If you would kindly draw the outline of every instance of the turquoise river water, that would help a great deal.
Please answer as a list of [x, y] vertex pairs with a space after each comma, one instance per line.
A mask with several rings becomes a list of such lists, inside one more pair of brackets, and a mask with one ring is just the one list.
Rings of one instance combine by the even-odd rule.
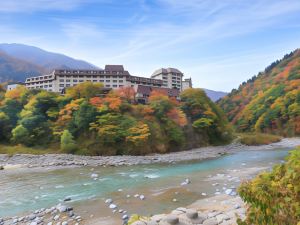
[[[271, 168], [273, 164], [281, 162], [288, 153], [288, 149], [240, 152], [210, 160], [171, 164], [163, 164], [117, 167], [99, 167], [69, 168], [53, 170], [47, 169], [15, 169], [0, 171], [0, 217], [19, 215], [38, 209], [54, 206], [67, 197], [71, 197], [72, 201], [68, 204], [84, 210], [88, 214], [98, 210], [105, 216], [111, 212], [105, 208], [104, 200], [109, 197], [130, 213], [157, 213], [170, 210], [180, 206], [188, 205], [198, 199], [215, 195], [215, 192], [223, 192], [227, 188], [236, 188], [242, 179], [246, 179], [256, 174], [258, 170]], [[145, 201], [132, 197], [136, 194], [142, 194], [146, 197]], [[191, 184], [182, 186], [181, 183], [187, 178], [191, 179]], [[98, 180], [91, 177], [92, 173], [98, 174]], [[245, 176], [244, 171], [253, 171]]]

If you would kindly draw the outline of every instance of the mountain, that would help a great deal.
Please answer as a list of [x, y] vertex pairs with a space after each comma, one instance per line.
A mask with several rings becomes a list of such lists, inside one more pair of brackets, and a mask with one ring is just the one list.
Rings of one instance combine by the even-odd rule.
[[[22, 61], [23, 67], [23, 76], [19, 75], [17, 77], [18, 79], [25, 80], [25, 78], [28, 74], [35, 75], [37, 71], [38, 74], [45, 73], [50, 73], [53, 69], [64, 68], [69, 69], [67, 68], [78, 69], [96, 69], [99, 68], [87, 62], [80, 60], [74, 59], [65, 55], [46, 51], [37, 47], [20, 44], [0, 44], [0, 51], [7, 56], [16, 60]], [[15, 71], [13, 70], [20, 71], [16, 74], [18, 74], [22, 72], [20, 69], [19, 64], [16, 65], [17, 68], [11, 68], [14, 66], [10, 63], [10, 67], [7, 72], [5, 69], [5, 65], [0, 65], [2, 68], [0, 75], [0, 79], [4, 80], [8, 78], [11, 79], [15, 79], [15, 76], [11, 77], [7, 76], [11, 73], [8, 71]], [[27, 70], [24, 63], [29, 63], [27, 64], [31, 66], [41, 68], [36, 71], [34, 70]]]
[[254, 131], [278, 134], [288, 136], [300, 135], [300, 49], [298, 49], [286, 55], [280, 60], [278, 60], [269, 66], [262, 72], [240, 85], [238, 89], [232, 90], [230, 94], [217, 102], [221, 106], [228, 116], [229, 120], [235, 125], [238, 131]]
[[24, 81], [25, 77], [29, 76], [43, 74], [41, 73], [45, 72], [44, 68], [38, 66], [30, 63], [10, 56], [0, 50], [0, 83], [11, 80], [18, 81]]
[[203, 89], [207, 95], [211, 100], [215, 102], [220, 99], [227, 95], [228, 93], [220, 91], [217, 91], [206, 89], [203, 88]]

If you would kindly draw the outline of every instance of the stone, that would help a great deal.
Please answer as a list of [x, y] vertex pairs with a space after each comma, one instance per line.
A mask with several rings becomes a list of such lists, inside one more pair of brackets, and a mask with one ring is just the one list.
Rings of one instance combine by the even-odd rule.
[[56, 209], [60, 212], [66, 212], [68, 209], [68, 207], [64, 205], [58, 204], [60, 205], [57, 205]]
[[216, 219], [214, 218], [208, 218], [210, 219], [206, 219], [203, 223], [203, 225], [218, 225], [218, 223]]
[[98, 178], [99, 175], [95, 173], [92, 173], [91, 176], [91, 178]]
[[145, 200], [145, 196], [144, 195], [140, 195], [139, 197], [141, 200]]
[[128, 215], [123, 215], [122, 218], [122, 220], [128, 220], [129, 219]]
[[110, 204], [114, 201], [111, 199], [106, 199], [105, 202], [106, 204]]
[[172, 225], [175, 225], [179, 223], [179, 218], [177, 216], [173, 215], [169, 215], [165, 217], [164, 220], [166, 222]]
[[135, 221], [135, 222], [130, 225], [146, 225], [146, 223], [141, 221]]
[[54, 223], [51, 222], [47, 223], [47, 225], [54, 225], [52, 224]]
[[226, 189], [225, 192], [225, 194], [229, 195], [234, 191], [231, 189]]
[[207, 218], [205, 217], [200, 217], [197, 211], [190, 209], [188, 211], [187, 209], [186, 216], [193, 224], [200, 224]]
[[114, 204], [110, 204], [109, 207], [111, 209], [116, 209], [118, 207]]
[[228, 215], [224, 214], [220, 214], [216, 216], [217, 221], [218, 223], [222, 223], [222, 222], [230, 219], [230, 217]]
[[54, 216], [53, 220], [57, 221], [60, 217], [59, 213], [58, 215]]
[[68, 222], [67, 221], [63, 221], [62, 224], [63, 225], [68, 225]]
[[64, 202], [71, 201], [72, 199], [70, 197], [66, 197], [64, 200]]
[[30, 220], [34, 220], [36, 217], [36, 215], [32, 214], [28, 216], [29, 221]]

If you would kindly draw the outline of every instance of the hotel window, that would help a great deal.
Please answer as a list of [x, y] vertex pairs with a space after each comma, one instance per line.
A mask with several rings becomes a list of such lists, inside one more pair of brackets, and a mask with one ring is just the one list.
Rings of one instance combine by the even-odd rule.
[[123, 83], [123, 80], [119, 80], [119, 83]]
[[117, 80], [113, 80], [113, 83], [117, 83], [118, 81]]
[[52, 84], [50, 84], [49, 87], [52, 87]]
[[70, 87], [70, 84], [66, 84], [66, 87]]
[[66, 82], [70, 82], [70, 79], [67, 79]]
[[91, 80], [86, 80], [87, 82], [91, 82]]
[[104, 82], [104, 80], [100, 80], [100, 82]]
[[85, 80], [79, 80], [79, 82], [83, 82]]
[[48, 88], [48, 85], [44, 85], [44, 88]]
[[97, 78], [98, 77], [94, 75], [93, 78]]
[[105, 76], [106, 78], [110, 78], [110, 76]]
[[106, 80], [106, 82], [110, 82], [110, 80]]
[[123, 85], [119, 85], [119, 87], [123, 87]]
[[61, 79], [58, 81], [63, 82], [64, 82], [64, 79]]
[[113, 87], [118, 87], [118, 85], [113, 85]]
[[97, 82], [97, 80], [93, 80], [93, 82]]
[[110, 85], [106, 85], [106, 87], [110, 87]]
[[73, 82], [78, 82], [78, 80], [76, 79], [74, 79]]
[[59, 87], [64, 87], [64, 84], [60, 84]]

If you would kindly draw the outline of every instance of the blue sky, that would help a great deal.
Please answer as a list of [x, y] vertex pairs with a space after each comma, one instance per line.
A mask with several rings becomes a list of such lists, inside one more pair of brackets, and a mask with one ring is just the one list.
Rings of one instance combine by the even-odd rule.
[[155, 69], [162, 67], [175, 67], [183, 71], [186, 77], [192, 77], [195, 86], [218, 90], [229, 91], [259, 72], [272, 62], [293, 50], [300, 47], [300, 0], [151, 0], [27, 0], [0, 0], [0, 43], [20, 43], [32, 45], [51, 51], [57, 52], [88, 61], [100, 67], [106, 64], [123, 64], [133, 75], [150, 76]]

